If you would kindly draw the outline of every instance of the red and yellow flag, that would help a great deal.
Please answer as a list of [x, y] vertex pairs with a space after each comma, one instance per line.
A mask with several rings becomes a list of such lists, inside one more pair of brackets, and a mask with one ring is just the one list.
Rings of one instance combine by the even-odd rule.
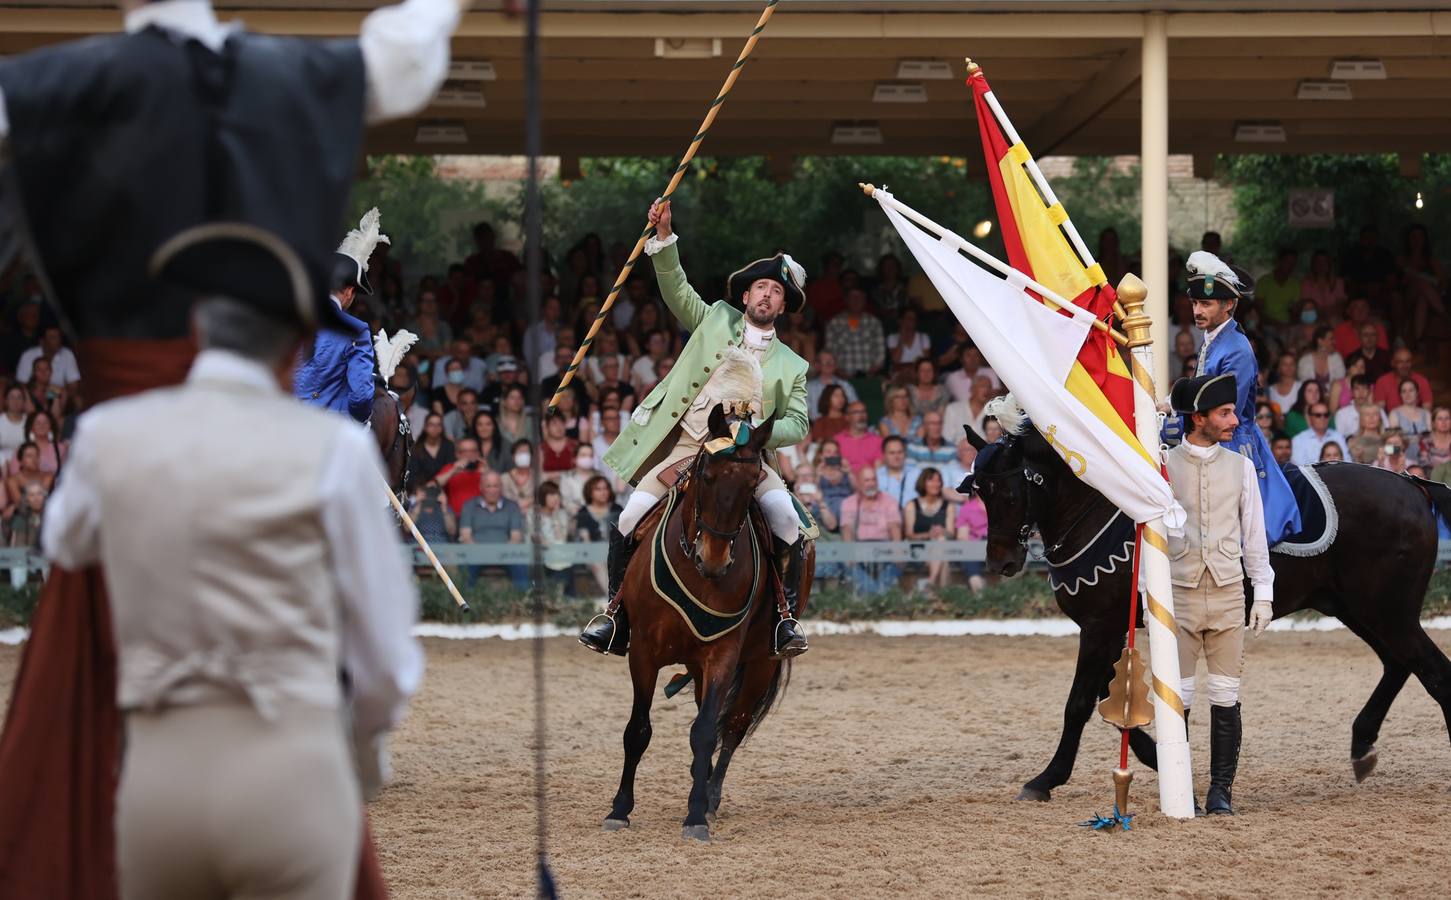
[[[1085, 265], [1061, 228], [1069, 219], [1060, 202], [1049, 207], [1027, 168], [1031, 155], [1022, 142], [1011, 143], [988, 100], [992, 92], [982, 71], [975, 68], [966, 81], [972, 91], [993, 195], [1009, 264], [1048, 288], [1105, 321], [1111, 317], [1116, 295], [1099, 264]], [[1132, 376], [1108, 333], [1091, 328], [1065, 387], [1124, 439], [1134, 439], [1134, 401]]]

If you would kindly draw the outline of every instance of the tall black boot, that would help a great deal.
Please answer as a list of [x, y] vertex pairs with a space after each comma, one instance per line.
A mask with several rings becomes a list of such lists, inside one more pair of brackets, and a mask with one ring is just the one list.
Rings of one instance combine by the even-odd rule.
[[[1194, 815], [1200, 818], [1206, 814], [1204, 807], [1199, 802], [1197, 796], [1194, 791], [1191, 777], [1191, 798], [1193, 803]], [[1184, 716], [1186, 735], [1187, 740], [1191, 708], [1186, 707], [1184, 711]]]
[[1206, 798], [1206, 812], [1212, 815], [1233, 815], [1231, 800], [1232, 785], [1236, 775], [1242, 735], [1241, 706], [1237, 703], [1231, 707], [1211, 706], [1211, 782]]
[[626, 571], [637, 545], [632, 536], [623, 534], [611, 527], [607, 565], [610, 599], [605, 612], [594, 617], [579, 634], [579, 642], [597, 652], [625, 656], [628, 650], [629, 628], [626, 612], [621, 607], [621, 588]]
[[775, 561], [781, 582], [786, 610], [778, 610], [779, 619], [773, 631], [772, 648], [772, 657], [778, 659], [790, 658], [806, 652], [808, 648], [806, 634], [796, 617], [799, 609], [800, 591], [804, 575], [805, 537], [800, 535], [795, 542], [790, 544], [773, 534], [773, 548]]

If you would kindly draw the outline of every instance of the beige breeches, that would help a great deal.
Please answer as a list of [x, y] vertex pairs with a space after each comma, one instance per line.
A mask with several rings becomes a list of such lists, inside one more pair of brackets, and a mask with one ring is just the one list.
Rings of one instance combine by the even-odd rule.
[[170, 708], [160, 712], [130, 712], [126, 718], [126, 752], [118, 795], [116, 847], [122, 900], [351, 900], [361, 851], [361, 797], [339, 713], [315, 707], [286, 707], [273, 722], [265, 720], [248, 704], [231, 703]]
[[1223, 587], [1216, 586], [1207, 570], [1196, 588], [1174, 586], [1174, 610], [1178, 633], [1177, 643], [1180, 663], [1181, 695], [1186, 706], [1192, 705], [1195, 694], [1195, 675], [1198, 659], [1203, 655], [1208, 673], [1205, 692], [1212, 705], [1231, 706], [1238, 702], [1242, 665], [1245, 624], [1244, 583], [1239, 582]]

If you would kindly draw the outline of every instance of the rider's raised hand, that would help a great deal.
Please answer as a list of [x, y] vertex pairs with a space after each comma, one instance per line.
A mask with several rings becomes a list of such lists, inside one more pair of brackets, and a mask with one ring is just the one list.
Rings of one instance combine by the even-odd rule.
[[648, 216], [649, 224], [655, 228], [657, 237], [663, 240], [670, 237], [673, 232], [672, 223], [671, 204], [669, 200], [657, 200], [650, 209]]

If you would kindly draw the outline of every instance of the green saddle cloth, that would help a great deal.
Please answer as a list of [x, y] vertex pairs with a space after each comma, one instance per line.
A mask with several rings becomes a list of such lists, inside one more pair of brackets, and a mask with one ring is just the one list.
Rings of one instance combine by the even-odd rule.
[[665, 546], [667, 527], [681, 492], [672, 487], [665, 499], [667, 505], [654, 530], [650, 543], [652, 585], [657, 593], [680, 614], [697, 638], [705, 642], [713, 641], [729, 633], [741, 625], [750, 613], [753, 598], [761, 593], [759, 558], [761, 553], [755, 528], [747, 526], [746, 530], [750, 537], [750, 559], [737, 561], [750, 565], [753, 575], [751, 586], [741, 603], [740, 608], [733, 611], [716, 609], [694, 596], [684, 585], [672, 566]]

